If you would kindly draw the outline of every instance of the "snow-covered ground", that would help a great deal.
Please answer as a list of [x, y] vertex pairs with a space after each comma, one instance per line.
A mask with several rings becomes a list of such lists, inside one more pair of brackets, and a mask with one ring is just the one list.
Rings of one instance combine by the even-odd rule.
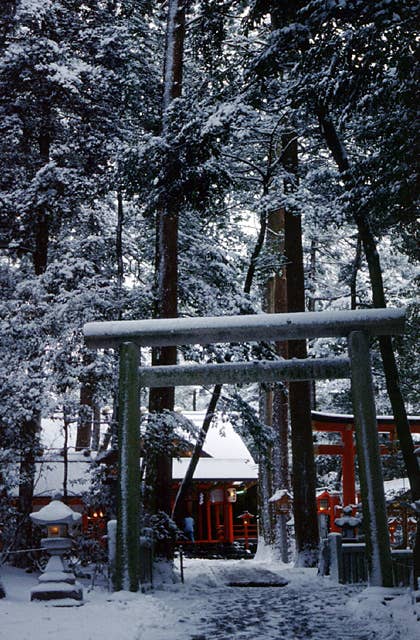
[[[257, 560], [234, 561], [185, 559], [185, 584], [178, 581], [146, 594], [125, 592], [111, 593], [98, 586], [89, 591], [89, 581], [85, 582], [84, 605], [79, 607], [57, 607], [47, 603], [29, 601], [29, 591], [37, 582], [37, 576], [11, 567], [1, 567], [1, 575], [8, 596], [0, 602], [0, 636], [1, 640], [104, 640], [323, 640], [416, 640], [420, 637], [419, 604], [415, 610], [408, 591], [336, 585], [328, 578], [317, 577], [316, 570], [294, 568], [287, 566], [275, 568], [273, 564]], [[286, 580], [286, 586], [229, 586], [229, 583], [259, 582], [283, 584]]]

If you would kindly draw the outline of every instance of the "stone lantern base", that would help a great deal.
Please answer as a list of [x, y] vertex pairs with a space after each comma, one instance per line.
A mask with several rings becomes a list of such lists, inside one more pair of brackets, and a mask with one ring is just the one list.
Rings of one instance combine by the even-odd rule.
[[31, 589], [31, 601], [35, 600], [44, 601], [70, 599], [80, 602], [83, 600], [83, 590], [80, 584], [76, 583], [73, 586], [63, 582], [50, 582], [41, 584]]
[[81, 585], [77, 582], [73, 573], [66, 571], [63, 562], [61, 555], [72, 545], [70, 539], [60, 538], [51, 539], [47, 538], [41, 541], [41, 545], [52, 554], [43, 573], [39, 576], [39, 585], [31, 589], [30, 599], [43, 601], [54, 600], [72, 599], [79, 602], [83, 600], [83, 590]]

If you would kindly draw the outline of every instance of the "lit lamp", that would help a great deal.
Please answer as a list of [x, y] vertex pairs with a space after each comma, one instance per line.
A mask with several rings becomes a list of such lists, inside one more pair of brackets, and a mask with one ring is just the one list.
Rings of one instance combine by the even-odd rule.
[[244, 513], [238, 516], [238, 519], [241, 519], [244, 527], [244, 531], [245, 547], [246, 551], [248, 548], [248, 539], [249, 541], [248, 527], [251, 521], [251, 518], [255, 517], [254, 515], [247, 511], [244, 512]]
[[68, 529], [67, 525], [59, 525], [53, 524], [55, 525], [49, 525], [47, 528], [47, 532], [48, 538], [67, 537], [67, 529]]
[[30, 513], [30, 517], [34, 524], [47, 527], [47, 537], [41, 539], [41, 547], [49, 553], [50, 557], [44, 572], [39, 577], [39, 584], [31, 590], [31, 600], [49, 600], [72, 599], [80, 602], [83, 598], [82, 586], [76, 582], [75, 576], [64, 567], [62, 556], [71, 549], [72, 541], [68, 536], [68, 526], [76, 523], [81, 519], [81, 514], [74, 511], [58, 499], [56, 494], [49, 504], [45, 506], [37, 512]]
[[329, 510], [329, 501], [326, 499], [321, 499], [319, 502], [319, 511], [324, 512]]
[[231, 503], [235, 503], [237, 500], [237, 493], [236, 488], [232, 487], [231, 487], [227, 489], [227, 501]]

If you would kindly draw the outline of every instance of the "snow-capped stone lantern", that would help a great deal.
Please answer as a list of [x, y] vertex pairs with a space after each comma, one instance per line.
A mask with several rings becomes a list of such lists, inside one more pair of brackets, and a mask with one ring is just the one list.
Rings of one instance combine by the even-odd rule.
[[44, 571], [39, 578], [39, 585], [31, 589], [31, 600], [55, 600], [70, 599], [81, 602], [83, 598], [83, 591], [81, 585], [77, 583], [74, 574], [64, 567], [62, 556], [72, 547], [72, 541], [68, 536], [68, 526], [76, 523], [81, 519], [81, 515], [73, 510], [57, 498], [61, 497], [57, 494], [52, 497], [51, 502], [36, 512], [31, 513], [30, 517], [34, 524], [47, 527], [47, 537], [41, 539], [41, 547], [51, 555]]
[[362, 522], [362, 517], [352, 516], [353, 510], [351, 505], [343, 507], [342, 511], [343, 515], [335, 520], [335, 524], [342, 529], [342, 534], [343, 538], [352, 539], [356, 538], [356, 528], [360, 526]]

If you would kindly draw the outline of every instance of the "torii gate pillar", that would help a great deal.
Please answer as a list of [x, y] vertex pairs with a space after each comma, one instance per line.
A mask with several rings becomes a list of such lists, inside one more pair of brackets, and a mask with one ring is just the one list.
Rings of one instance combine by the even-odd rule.
[[138, 591], [139, 581], [140, 504], [140, 416], [139, 351], [138, 346], [130, 342], [125, 342], [120, 345], [119, 389], [118, 404], [118, 450], [119, 462], [118, 466], [117, 525], [116, 569], [115, 584], [116, 590], [129, 590], [134, 592]]
[[365, 533], [369, 580], [371, 586], [393, 587], [392, 564], [386, 515], [386, 510], [376, 417], [376, 412], [372, 380], [369, 341], [368, 335], [362, 331], [352, 331], [349, 336], [348, 341], [351, 366], [351, 376], [352, 394], [356, 432], [356, 439], [363, 512], [363, 528]]

